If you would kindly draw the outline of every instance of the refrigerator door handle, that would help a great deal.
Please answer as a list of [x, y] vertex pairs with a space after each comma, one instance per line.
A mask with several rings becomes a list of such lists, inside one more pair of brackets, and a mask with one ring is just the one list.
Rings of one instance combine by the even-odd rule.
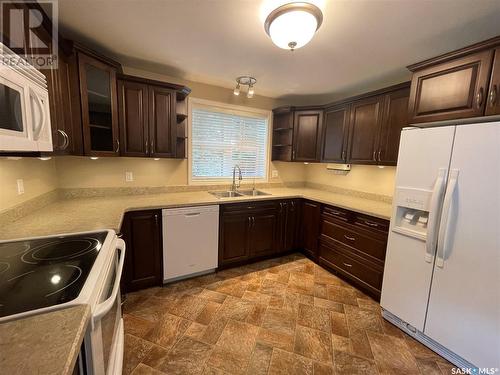
[[444, 268], [444, 263], [446, 256], [446, 248], [449, 241], [450, 214], [453, 202], [453, 198], [456, 187], [458, 182], [459, 170], [457, 169], [452, 169], [450, 172], [450, 180], [446, 192], [443, 207], [438, 238], [437, 254], [436, 265], [440, 268]]
[[438, 170], [438, 174], [433, 190], [429, 211], [429, 219], [426, 243], [426, 247], [425, 262], [432, 263], [435, 253], [436, 245], [436, 231], [437, 227], [438, 211], [445, 184], [445, 180], [447, 172], [447, 168], [441, 168]]

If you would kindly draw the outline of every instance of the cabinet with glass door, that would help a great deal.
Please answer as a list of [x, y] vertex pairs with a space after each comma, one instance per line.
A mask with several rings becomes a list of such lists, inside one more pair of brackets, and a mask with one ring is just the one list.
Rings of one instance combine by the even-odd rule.
[[83, 130], [84, 150], [86, 155], [97, 156], [118, 156], [120, 150], [118, 128], [117, 94], [116, 87], [116, 68], [83, 53], [78, 53], [79, 69], [79, 75]]

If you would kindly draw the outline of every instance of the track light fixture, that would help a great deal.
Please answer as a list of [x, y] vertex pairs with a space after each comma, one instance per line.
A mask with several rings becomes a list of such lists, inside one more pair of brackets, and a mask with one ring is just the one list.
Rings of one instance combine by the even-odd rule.
[[239, 96], [240, 92], [241, 86], [248, 86], [247, 95], [246, 93], [247, 98], [251, 98], [254, 96], [255, 90], [254, 85], [256, 84], [257, 80], [254, 78], [250, 76], [241, 76], [237, 78], [236, 79], [237, 84], [233, 92], [234, 96]]

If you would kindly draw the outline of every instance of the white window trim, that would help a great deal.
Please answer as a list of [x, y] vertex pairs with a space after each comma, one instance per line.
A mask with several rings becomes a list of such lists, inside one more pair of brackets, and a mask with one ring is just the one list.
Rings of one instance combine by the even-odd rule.
[[[271, 144], [272, 140], [272, 111], [249, 107], [230, 104], [198, 98], [189, 97], [187, 101], [188, 125], [188, 185], [216, 185], [232, 183], [232, 178], [219, 178], [197, 179], [193, 179], [192, 172], [192, 109], [195, 107], [200, 108], [215, 109], [222, 112], [239, 115], [246, 115], [253, 117], [263, 117], [267, 118], [267, 145], [266, 168], [266, 174], [264, 178], [255, 178], [255, 183], [265, 183], [269, 182], [272, 146]], [[253, 178], [244, 178], [242, 184], [252, 184], [254, 180]]]

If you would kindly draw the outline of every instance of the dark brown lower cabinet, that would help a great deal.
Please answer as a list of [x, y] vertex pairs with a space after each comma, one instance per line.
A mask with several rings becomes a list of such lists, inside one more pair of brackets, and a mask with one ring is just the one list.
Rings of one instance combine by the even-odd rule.
[[252, 213], [250, 218], [251, 220], [251, 224], [249, 234], [250, 235], [249, 242], [249, 252], [251, 257], [257, 257], [275, 254], [277, 251], [278, 220], [277, 211], [275, 209], [267, 212], [257, 213]]
[[122, 292], [129, 292], [162, 284], [162, 248], [161, 225], [161, 210], [148, 210], [146, 211], [136, 211], [126, 212], [121, 230], [126, 246], [124, 272], [122, 279]]
[[252, 259], [270, 255], [277, 253], [279, 232], [278, 228], [279, 220], [279, 211], [277, 207], [277, 201], [268, 201], [264, 202], [256, 202], [229, 204], [221, 206], [219, 245], [219, 267], [223, 267], [229, 265], [243, 263]]
[[280, 235], [278, 251], [282, 253], [294, 250], [299, 248], [299, 242], [300, 216], [299, 218], [300, 210], [300, 200], [296, 199], [292, 199], [279, 202], [279, 208], [280, 212], [279, 217], [279, 225]]
[[300, 242], [301, 247], [308, 256], [315, 260], [317, 259], [318, 242], [320, 219], [321, 205], [316, 202], [306, 200], [302, 202], [301, 209], [301, 219]]
[[324, 206], [321, 216], [318, 262], [339, 274], [364, 291], [376, 298], [380, 298], [381, 289], [387, 242], [389, 221], [330, 206]]

